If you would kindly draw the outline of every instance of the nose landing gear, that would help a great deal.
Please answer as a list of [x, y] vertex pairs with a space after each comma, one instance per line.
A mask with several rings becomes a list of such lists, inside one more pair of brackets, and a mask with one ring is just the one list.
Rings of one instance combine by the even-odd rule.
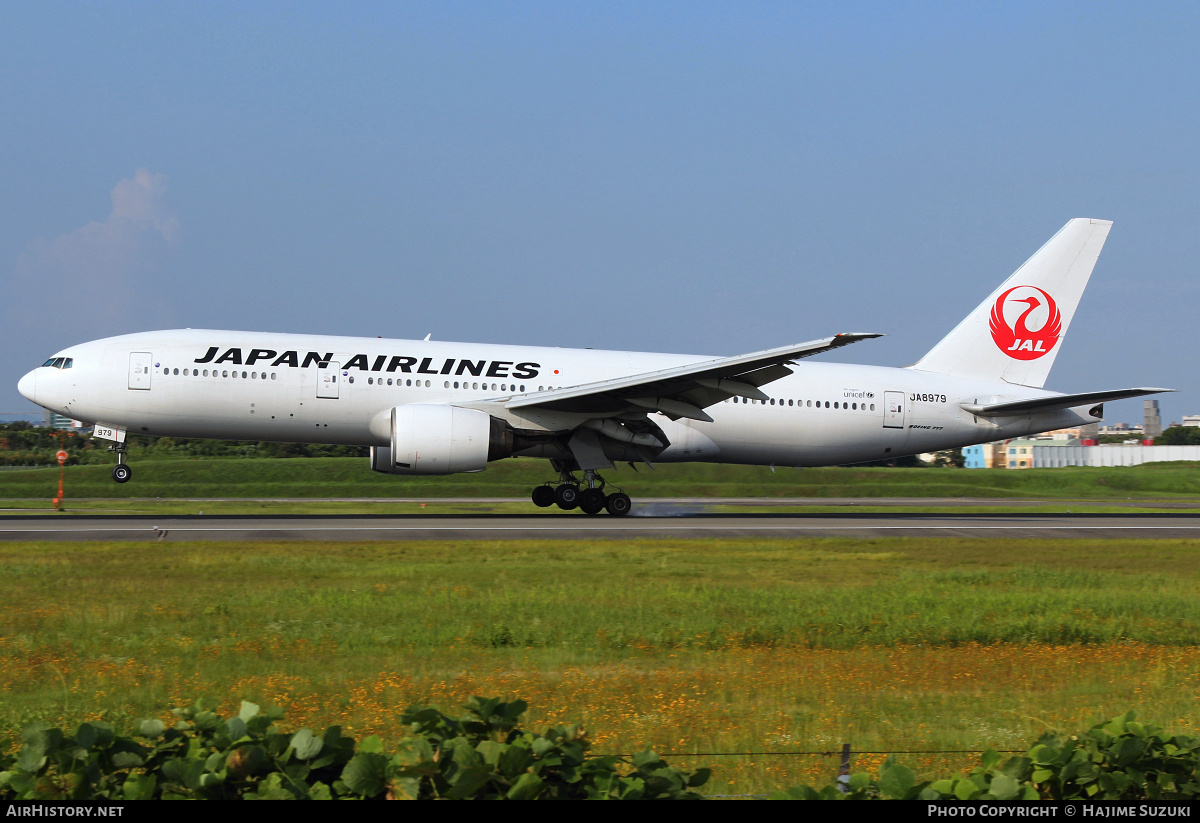
[[132, 471], [130, 466], [124, 462], [126, 448], [124, 443], [118, 443], [109, 447], [109, 450], [116, 453], [118, 462], [112, 471], [112, 477], [115, 482], [120, 483], [128, 482], [132, 476]]

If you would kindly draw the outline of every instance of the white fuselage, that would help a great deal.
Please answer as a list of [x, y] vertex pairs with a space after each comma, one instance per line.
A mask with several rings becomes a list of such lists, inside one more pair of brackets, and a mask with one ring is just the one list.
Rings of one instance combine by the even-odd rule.
[[[56, 355], [71, 359], [71, 368], [39, 367], [22, 379], [19, 390], [39, 405], [78, 420], [156, 436], [387, 446], [390, 431], [381, 422], [393, 407], [419, 403], [498, 406], [493, 401], [695, 363], [710, 358], [687, 355], [189, 329], [124, 335], [74, 346]], [[845, 464], [959, 447], [1094, 421], [1081, 408], [1006, 418], [1001, 425], [974, 416], [959, 406], [1055, 396], [1044, 390], [903, 368], [834, 364], [800, 360], [792, 367], [794, 374], [762, 386], [773, 403], [732, 398], [705, 408], [714, 421], [670, 420], [658, 413], [651, 415], [671, 441], [660, 462], [696, 461], [791, 466]], [[552, 431], [556, 415], [515, 411], [507, 418], [516, 429]]]

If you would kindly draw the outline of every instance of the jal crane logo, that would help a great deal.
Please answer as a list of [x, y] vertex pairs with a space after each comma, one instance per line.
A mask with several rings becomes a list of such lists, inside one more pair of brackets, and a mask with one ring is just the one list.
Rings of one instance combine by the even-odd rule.
[[[1061, 315], [1053, 298], [1042, 289], [1032, 286], [1016, 286], [1002, 293], [993, 305], [990, 315], [990, 329], [994, 342], [1009, 357], [1020, 360], [1035, 360], [1050, 352], [1058, 341], [1062, 329]], [[1019, 310], [1015, 323], [1009, 325], [1005, 311], [1006, 306], [1011, 306], [1010, 315]], [[1020, 289], [1026, 297], [1010, 297]], [[1030, 328], [1031, 322], [1039, 326], [1035, 329]], [[1017, 309], [1020, 304], [1026, 305], [1025, 309]]]

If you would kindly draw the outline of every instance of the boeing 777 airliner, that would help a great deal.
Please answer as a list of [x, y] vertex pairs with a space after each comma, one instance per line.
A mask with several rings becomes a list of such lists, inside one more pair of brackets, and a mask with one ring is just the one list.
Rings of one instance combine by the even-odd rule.
[[905, 369], [799, 361], [879, 334], [851, 333], [734, 357], [721, 357], [191, 329], [130, 334], [76, 345], [59, 352], [19, 380], [19, 392], [45, 409], [94, 425], [94, 436], [111, 440], [118, 459], [112, 477], [123, 484], [132, 476], [124, 453], [127, 434], [368, 445], [372, 470], [393, 474], [432, 475], [482, 471], [490, 461], [513, 457], [548, 458], [559, 479], [533, 490], [534, 504], [623, 515], [631, 509], [630, 497], [619, 491], [608, 493], [600, 472], [618, 461], [636, 463], [695, 461], [803, 467], [854, 463], [953, 448], [1093, 422], [1102, 417], [1103, 402], [1168, 390], [1137, 388], [1064, 395], [1042, 389], [1110, 228], [1109, 220], [1073, 219], [918, 362]]

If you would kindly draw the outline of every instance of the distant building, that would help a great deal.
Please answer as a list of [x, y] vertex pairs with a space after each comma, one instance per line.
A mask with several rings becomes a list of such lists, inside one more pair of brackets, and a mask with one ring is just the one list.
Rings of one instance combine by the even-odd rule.
[[1010, 469], [1022, 469], [1042, 467], [1038, 460], [1038, 452], [1054, 451], [1069, 446], [1077, 446], [1079, 442], [1078, 438], [1070, 438], [1066, 436], [1050, 437], [1044, 436], [1012, 439], [1005, 444], [1005, 462], [1004, 467]]
[[64, 430], [76, 428], [78, 424], [70, 418], [47, 410], [44, 416], [44, 425], [49, 428]]
[[964, 468], [989, 468], [1002, 467], [1004, 462], [1004, 441], [996, 441], [996, 442], [965, 447], [962, 451], [964, 458]]
[[1099, 435], [1119, 436], [1124, 435], [1133, 437], [1135, 436], [1140, 437], [1143, 432], [1143, 426], [1139, 425], [1133, 426], [1123, 422], [1107, 426], [1100, 427], [1098, 431]]
[[962, 450], [965, 468], [1005, 468], [1022, 469], [1034, 467], [1033, 447], [1040, 445], [1054, 446], [1078, 444], [1083, 431], [1079, 426], [1044, 433], [1033, 436], [966, 447]]
[[1095, 466], [1107, 467], [1140, 465], [1144, 463], [1170, 461], [1200, 461], [1200, 446], [1169, 446], [1113, 445], [1051, 447], [1040, 445], [1034, 447], [1032, 458], [1038, 467]]
[[1200, 415], [1184, 415], [1182, 418], [1182, 426], [1187, 427], [1200, 427]]
[[1144, 400], [1144, 409], [1143, 437], [1150, 439], [1155, 438], [1161, 435], [1163, 430], [1160, 412], [1157, 400]]
[[1019, 438], [1008, 441], [1005, 445], [1005, 460], [1004, 467], [1010, 469], [1024, 469], [1033, 467], [1033, 441], [1025, 438]]

